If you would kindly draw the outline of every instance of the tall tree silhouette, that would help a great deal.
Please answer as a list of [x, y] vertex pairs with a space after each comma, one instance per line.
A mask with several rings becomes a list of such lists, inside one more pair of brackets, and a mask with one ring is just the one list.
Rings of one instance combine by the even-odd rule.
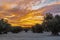
[[50, 13], [46, 13], [45, 17], [44, 15], [44, 20], [42, 24], [43, 27], [44, 25], [44, 30], [46, 31], [50, 31], [49, 30], [47, 25], [50, 19], [51, 21], [53, 19], [53, 15]]
[[53, 14], [48, 13], [50, 14], [47, 14], [44, 21], [45, 23], [45, 27], [46, 27], [51, 31], [53, 35], [58, 35], [58, 33], [60, 30], [60, 16], [58, 15], [57, 14], [54, 18], [52, 15]]
[[10, 29], [11, 25], [9, 24], [7, 20], [1, 19], [0, 22], [0, 33], [7, 33]]

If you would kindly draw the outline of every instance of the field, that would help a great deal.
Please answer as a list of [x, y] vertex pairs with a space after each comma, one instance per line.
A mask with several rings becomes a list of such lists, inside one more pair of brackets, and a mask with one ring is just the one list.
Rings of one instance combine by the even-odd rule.
[[38, 33], [33, 33], [29, 31], [30, 32], [25, 33], [27, 32], [22, 32], [15, 34], [11, 33], [5, 34], [0, 35], [0, 40], [60, 40], [60, 36], [52, 36], [50, 32]]

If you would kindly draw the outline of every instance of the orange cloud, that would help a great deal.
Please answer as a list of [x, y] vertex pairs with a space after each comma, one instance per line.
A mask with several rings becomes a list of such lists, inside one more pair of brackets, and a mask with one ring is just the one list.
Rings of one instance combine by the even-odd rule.
[[[0, 18], [5, 18], [5, 19], [8, 19], [8, 22], [14, 26], [19, 25], [19, 26], [28, 27], [29, 26], [29, 27], [36, 24], [37, 23], [41, 24], [43, 21], [44, 20], [44, 14], [43, 14], [45, 10], [50, 9], [50, 8], [42, 8], [37, 10], [29, 10], [30, 6], [27, 5], [28, 7], [26, 7], [26, 10], [25, 9], [23, 10], [24, 9], [20, 10], [20, 8], [17, 9], [12, 9], [17, 6], [17, 4], [14, 3], [14, 4], [5, 4], [2, 6], [3, 10], [0, 11]], [[60, 2], [59, 3], [56, 3], [56, 4], [60, 4]], [[24, 5], [24, 8], [26, 4]], [[20, 5], [19, 3], [18, 5]], [[20, 7], [20, 6], [18, 6], [18, 7]], [[50, 5], [47, 5], [50, 6]], [[21, 4], [23, 6], [23, 5]], [[54, 3], [55, 4], [55, 3]], [[29, 7], [29, 8], [28, 7]], [[26, 10], [27, 10], [27, 11]]]

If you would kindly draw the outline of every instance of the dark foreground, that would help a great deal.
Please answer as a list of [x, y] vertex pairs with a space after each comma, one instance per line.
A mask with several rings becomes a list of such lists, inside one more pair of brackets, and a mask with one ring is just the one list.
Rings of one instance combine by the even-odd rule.
[[42, 33], [38, 33], [26, 32], [28, 33], [24, 32], [20, 32], [22, 33], [13, 34], [13, 33], [4, 34], [0, 35], [0, 40], [60, 40], [60, 36], [52, 36], [51, 33], [47, 32]]

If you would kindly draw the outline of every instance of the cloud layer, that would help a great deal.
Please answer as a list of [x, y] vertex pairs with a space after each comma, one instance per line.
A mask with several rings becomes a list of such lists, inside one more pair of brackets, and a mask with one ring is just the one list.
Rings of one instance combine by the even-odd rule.
[[4, 18], [9, 20], [9, 24], [10, 23], [13, 25], [27, 25], [25, 26], [29, 25], [29, 26], [33, 24], [40, 23], [42, 23], [41, 19], [42, 21], [43, 19], [43, 17], [42, 14], [43, 16], [42, 12], [49, 8], [49, 7], [45, 9], [37, 10], [43, 7], [51, 5], [59, 2], [60, 4], [60, 0], [17, 0], [19, 1], [15, 0], [0, 0], [0, 18]]
[[[60, 2], [60, 0], [17, 0], [19, 1], [15, 0], [0, 0], [0, 5], [2, 5], [6, 3], [12, 3], [14, 6], [11, 5], [12, 7], [17, 6], [19, 6], [20, 9], [25, 9], [30, 10], [33, 9], [31, 10], [36, 10], [42, 7], [53, 4], [53, 3]], [[18, 5], [15, 5], [16, 3]], [[14, 2], [15, 4], [13, 4]]]

